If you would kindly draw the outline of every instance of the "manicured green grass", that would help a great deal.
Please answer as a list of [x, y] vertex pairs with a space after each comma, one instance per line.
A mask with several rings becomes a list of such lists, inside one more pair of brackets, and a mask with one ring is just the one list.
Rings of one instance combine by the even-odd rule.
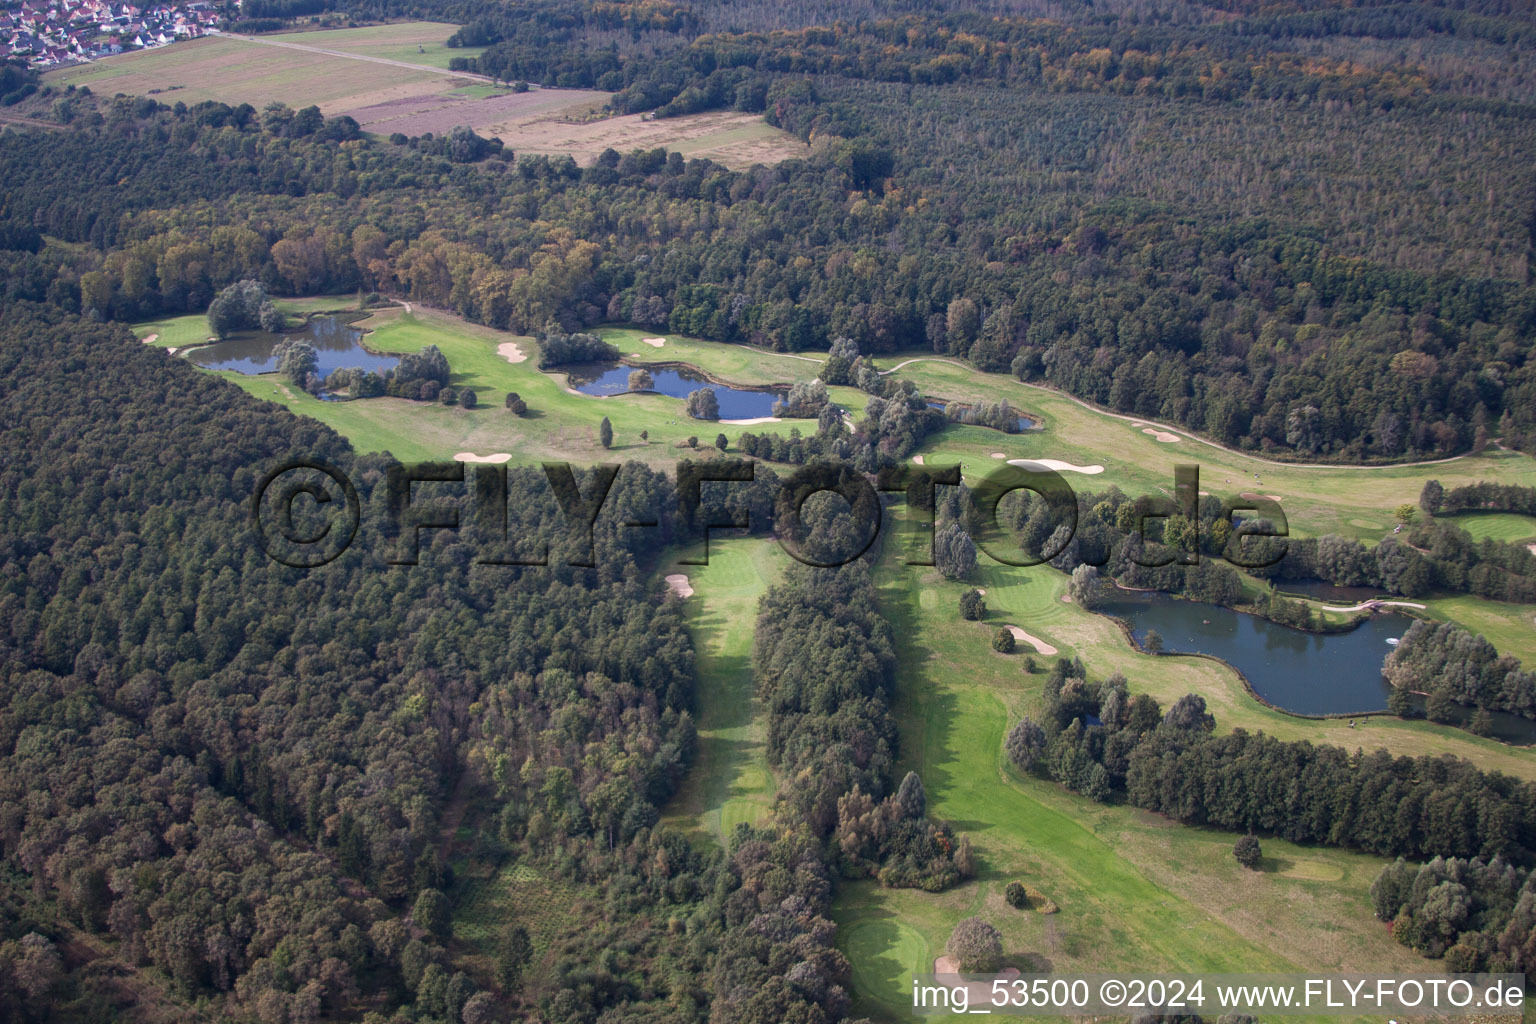
[[[474, 389], [480, 406], [473, 410], [388, 398], [324, 403], [293, 388], [276, 375], [249, 376], [227, 373], [223, 376], [255, 396], [274, 401], [333, 426], [361, 450], [386, 452], [407, 460], [445, 459], [465, 451], [481, 455], [508, 452], [513, 464], [531, 464], [554, 459], [590, 464], [606, 460], [634, 460], [666, 466], [694, 452], [682, 446], [686, 438], [694, 435], [707, 456], [718, 433], [732, 441], [746, 431], [814, 431], [814, 421], [803, 420], [754, 425], [727, 424], [694, 420], [684, 415], [683, 400], [655, 394], [628, 394], [604, 399], [567, 391], [564, 376], [537, 370], [537, 348], [532, 339], [475, 325], [419, 306], [411, 314], [397, 308], [378, 311], [358, 325], [369, 331], [364, 344], [383, 353], [413, 352], [435, 343], [449, 360], [453, 387]], [[530, 413], [520, 419], [504, 409], [505, 395], [515, 390], [529, 405]], [[616, 434], [613, 447], [605, 452], [598, 440], [598, 423], [607, 415]], [[861, 411], [865, 396], [853, 389], [834, 389], [837, 399]], [[498, 353], [499, 345], [518, 344], [527, 360], [513, 364]], [[814, 364], [789, 362], [789, 366], [804, 366], [803, 378], [814, 376]], [[649, 432], [648, 442], [639, 437], [641, 430]]]
[[1455, 621], [1490, 640], [1499, 652], [1518, 658], [1529, 668], [1536, 665], [1536, 606], [1512, 604], [1487, 600], [1468, 595], [1433, 597], [1426, 602], [1430, 616]]
[[1467, 532], [1476, 540], [1491, 539], [1508, 543], [1524, 543], [1536, 541], [1536, 517], [1509, 513], [1487, 512], [1472, 512], [1451, 517], [1450, 521]]
[[[967, 646], [984, 647], [999, 624], [1015, 624], [1058, 648], [1061, 656], [1079, 656], [1096, 679], [1121, 671], [1130, 681], [1133, 691], [1148, 692], [1166, 706], [1190, 691], [1203, 695], [1222, 732], [1240, 727], [1290, 740], [1302, 739], [1354, 749], [1385, 748], [1402, 755], [1452, 753], [1485, 767], [1536, 780], [1536, 751], [1474, 736], [1463, 730], [1419, 720], [1406, 721], [1388, 716], [1358, 718], [1353, 729], [1344, 719], [1304, 719], [1275, 710], [1254, 700], [1234, 671], [1216, 660], [1196, 657], [1148, 656], [1134, 651], [1112, 620], [1060, 600], [1066, 592], [1067, 575], [1046, 566], [1024, 568], [1000, 565], [983, 558], [973, 582], [986, 590], [987, 620], [981, 624], [959, 620], [958, 598], [968, 584], [950, 583], [915, 567], [900, 567], [908, 574], [907, 585], [920, 590], [917, 600], [933, 634], [944, 638], [945, 650], [958, 653]], [[1016, 672], [1027, 652], [1005, 657], [987, 651], [982, 664], [997, 664], [997, 673]], [[1037, 656], [1043, 668], [1049, 661]]]
[[205, 343], [210, 339], [211, 332], [206, 315], [192, 314], [136, 324], [132, 329], [142, 340], [154, 336], [155, 340], [148, 343], [156, 347], [174, 347], [178, 348]]
[[766, 759], [764, 725], [754, 693], [750, 658], [758, 598], [781, 574], [788, 558], [777, 543], [764, 538], [715, 538], [710, 542], [708, 566], [678, 564], [678, 560], [702, 558], [702, 545], [692, 546], [658, 571], [657, 578], [676, 573], [687, 574], [695, 593], [687, 599], [691, 632], [697, 653], [696, 721], [699, 741], [697, 755], [677, 793], [664, 811], [663, 822], [695, 836], [708, 837], [723, 845], [738, 823], [761, 823], [772, 809], [777, 784]]
[[[625, 356], [648, 362], [678, 361], [687, 363], [713, 375], [742, 384], [761, 385], [792, 382], [817, 376], [825, 353], [811, 353], [804, 355], [778, 353], [743, 345], [730, 345], [689, 338], [664, 332], [625, 327], [599, 328], [597, 333], [620, 350]], [[665, 342], [660, 348], [643, 343], [644, 338], [662, 338]]]
[[1373, 543], [1390, 534], [1393, 508], [1405, 502], [1415, 503], [1425, 481], [1438, 478], [1446, 488], [1487, 479], [1536, 486], [1536, 460], [1520, 453], [1496, 449], [1428, 466], [1377, 468], [1269, 464], [1259, 458], [1215, 446], [1179, 432], [1177, 442], [1163, 443], [1144, 433], [1150, 422], [1118, 418], [1085, 406], [1054, 390], [1021, 383], [1010, 376], [982, 373], [917, 352], [881, 358], [880, 365], [887, 370], [910, 358], [925, 359], [895, 371], [900, 378], [914, 380], [927, 395], [948, 400], [995, 401], [1003, 399], [1044, 421], [1044, 430], [1007, 436], [978, 428], [947, 431], [921, 449], [928, 464], [960, 463], [970, 480], [986, 473], [996, 464], [990, 453], [1003, 452], [1010, 458], [1057, 458], [1080, 466], [1103, 465], [1105, 472], [1097, 476], [1063, 473], [1070, 484], [1100, 491], [1113, 483], [1132, 495], [1172, 490], [1175, 464], [1198, 464], [1201, 488], [1221, 497], [1236, 497], [1244, 492], [1279, 495], [1293, 531], [1302, 536], [1334, 532]]
[[[1384, 861], [1336, 850], [1303, 848], [1266, 838], [1263, 871], [1249, 872], [1231, 858], [1232, 834], [1185, 827], [1131, 808], [1097, 805], [1042, 780], [1020, 776], [1002, 757], [1002, 740], [1010, 723], [1036, 706], [1044, 676], [1023, 673], [1021, 655], [997, 655], [986, 642], [997, 621], [1014, 621], [1052, 643], [1069, 643], [1089, 615], [1061, 601], [1046, 579], [1014, 576], [1028, 570], [1000, 569], [983, 574], [988, 603], [999, 607], [986, 624], [962, 622], [954, 605], [962, 587], [900, 563], [888, 551], [878, 570], [881, 603], [896, 630], [900, 663], [895, 709], [901, 730], [901, 768], [919, 771], [927, 791], [930, 815], [949, 820], [975, 844], [978, 878], [939, 896], [863, 883], [841, 887], [834, 907], [840, 946], [853, 964], [857, 1012], [881, 1020], [909, 1020], [911, 973], [930, 970], [956, 922], [979, 913], [1002, 931], [1006, 958], [1024, 971], [1155, 970], [1229, 971], [1434, 969], [1389, 938], [1371, 916], [1367, 888]], [[1004, 885], [1015, 878], [1032, 884], [1061, 907], [1055, 916], [1011, 909], [1001, 897]], [[1102, 656], [1116, 649], [1104, 640], [1085, 657], [1095, 678], [1113, 669]], [[1117, 661], [1174, 662], [1134, 654], [1121, 642]], [[1191, 673], [1164, 666], [1189, 689]], [[1129, 672], [1135, 690], [1149, 671]]]

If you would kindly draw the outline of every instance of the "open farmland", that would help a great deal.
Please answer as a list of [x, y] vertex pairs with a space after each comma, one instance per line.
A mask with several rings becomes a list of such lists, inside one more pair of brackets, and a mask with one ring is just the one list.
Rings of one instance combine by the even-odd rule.
[[493, 124], [487, 130], [516, 152], [572, 156], [580, 165], [589, 165], [608, 147], [621, 152], [662, 147], [690, 158], [707, 158], [736, 169], [808, 155], [808, 147], [787, 133], [768, 125], [759, 115], [725, 111], [717, 111], [649, 121], [641, 113], [576, 124], [548, 117]]
[[155, 96], [168, 104], [179, 101], [190, 104], [210, 100], [261, 107], [275, 101], [298, 107], [315, 103], [327, 116], [396, 98], [443, 92], [472, 82], [427, 66], [418, 68], [313, 49], [274, 45], [233, 37], [205, 37], [155, 49], [138, 51], [49, 73], [48, 79], [56, 86], [85, 86], [100, 94], [124, 93]]
[[535, 89], [522, 93], [505, 92], [476, 97], [477, 88], [397, 97], [346, 112], [368, 131], [380, 134], [441, 135], [458, 125], [468, 125], [484, 135], [498, 138], [516, 154], [569, 155], [580, 165], [590, 165], [608, 147], [621, 152], [662, 147], [691, 158], [708, 158], [737, 169], [807, 155], [809, 148], [787, 133], [769, 125], [759, 115], [721, 111], [654, 120], [638, 114], [593, 119], [594, 112], [606, 102], [608, 94], [591, 90]]
[[358, 28], [280, 33], [260, 36], [262, 40], [315, 46], [348, 54], [389, 59], [446, 69], [452, 57], [475, 57], [484, 47], [449, 48], [445, 42], [460, 26], [439, 22], [413, 21]]
[[[601, 106], [609, 94], [588, 90], [557, 90], [533, 89], [524, 93], [502, 92], [476, 99], [465, 90], [450, 92], [432, 92], [402, 97], [346, 111], [367, 131], [385, 135], [399, 132], [409, 136], [420, 136], [429, 132], [440, 136], [458, 125], [468, 125], [486, 134], [497, 134], [516, 151], [523, 150], [502, 131], [509, 130], [515, 134], [520, 128], [549, 122], [567, 127], [575, 127], [561, 121]], [[493, 124], [502, 130], [488, 130]]]

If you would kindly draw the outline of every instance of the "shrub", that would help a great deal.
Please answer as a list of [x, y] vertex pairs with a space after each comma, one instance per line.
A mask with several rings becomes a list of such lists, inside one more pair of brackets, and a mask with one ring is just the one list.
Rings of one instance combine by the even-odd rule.
[[959, 608], [962, 619], [970, 621], [978, 621], [984, 618], [986, 614], [986, 606], [982, 595], [979, 590], [972, 588], [963, 593], [959, 600]]
[[527, 410], [526, 402], [522, 399], [518, 393], [513, 392], [507, 395], [505, 403], [506, 408], [518, 416], [522, 416]]
[[477, 393], [471, 389], [465, 388], [460, 397], [460, 404], [462, 408], [469, 409], [475, 408], [478, 403]]
[[446, 406], [450, 406], [456, 404], [458, 400], [457, 392], [452, 387], [442, 387], [437, 393], [437, 401]]
[[1007, 883], [1005, 890], [1005, 898], [1009, 905], [1017, 909], [1025, 909], [1028, 905], [1028, 896], [1025, 887], [1017, 881]]
[[994, 635], [992, 642], [993, 649], [999, 653], [1010, 654], [1016, 650], [1016, 640], [1010, 629], [1002, 627]]
[[946, 949], [947, 953], [955, 962], [960, 973], [990, 973], [997, 970], [1002, 956], [1001, 936], [992, 925], [978, 917], [962, 919], [951, 934]]
[[1256, 836], [1250, 833], [1239, 838], [1235, 843], [1233, 849], [1234, 856], [1241, 865], [1251, 870], [1256, 870], [1262, 859], [1262, 853], [1260, 843]]

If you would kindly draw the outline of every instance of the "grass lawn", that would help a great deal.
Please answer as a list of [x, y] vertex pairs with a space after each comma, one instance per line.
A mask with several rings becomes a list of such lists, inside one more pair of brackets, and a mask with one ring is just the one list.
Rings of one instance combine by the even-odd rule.
[[1499, 652], [1519, 658], [1528, 669], [1536, 665], [1536, 606], [1513, 604], [1488, 600], [1469, 595], [1451, 595], [1432, 598], [1426, 601], [1431, 616], [1455, 621], [1490, 640]]
[[[657, 577], [679, 572], [688, 575], [695, 592], [688, 600], [691, 631], [698, 657], [696, 707], [699, 744], [697, 754], [681, 786], [663, 813], [663, 822], [696, 837], [707, 837], [723, 844], [738, 823], [755, 824], [765, 819], [772, 809], [776, 784], [766, 759], [764, 725], [754, 695], [750, 658], [758, 598], [781, 574], [789, 558], [778, 544], [767, 538], [716, 538], [711, 541], [708, 566], [666, 564]], [[679, 558], [701, 558], [702, 544], [679, 553]]]
[[1120, 418], [1085, 406], [1054, 390], [1022, 383], [1006, 375], [986, 374], [916, 352], [881, 358], [880, 365], [887, 370], [910, 358], [924, 359], [894, 372], [936, 398], [967, 401], [1007, 401], [1044, 422], [1044, 429], [1019, 435], [947, 431], [921, 449], [928, 464], [960, 463], [968, 475], [984, 475], [994, 463], [991, 452], [1004, 452], [1010, 458], [1055, 458], [1081, 466], [1103, 465], [1102, 475], [1063, 474], [1070, 484], [1100, 491], [1113, 483], [1132, 495], [1171, 490], [1176, 463], [1199, 465], [1201, 488], [1224, 498], [1247, 492], [1278, 495], [1293, 530], [1299, 535], [1336, 533], [1374, 543], [1391, 533], [1393, 508], [1402, 503], [1416, 503], [1425, 480], [1438, 479], [1447, 487], [1485, 480], [1536, 486], [1536, 460], [1517, 452], [1493, 450], [1432, 465], [1384, 468], [1283, 465], [1215, 446], [1176, 431], [1177, 440], [1168, 444], [1144, 433], [1151, 421]]
[[453, 57], [476, 57], [485, 47], [450, 49], [445, 41], [459, 29], [455, 24], [415, 21], [354, 28], [271, 34], [264, 34], [261, 38], [294, 43], [347, 53], [384, 58], [445, 69]]
[[1509, 543], [1523, 543], [1536, 541], [1536, 517], [1510, 513], [1488, 512], [1471, 512], [1450, 517], [1450, 521], [1470, 534], [1474, 540], [1492, 539]]
[[[602, 398], [568, 392], [563, 375], [539, 372], [533, 339], [474, 325], [443, 313], [417, 307], [410, 314], [397, 307], [377, 311], [358, 325], [369, 331], [364, 343], [375, 350], [390, 353], [412, 352], [434, 343], [443, 351], [452, 369], [451, 385], [476, 391], [479, 407], [471, 410], [389, 398], [325, 403], [291, 387], [277, 375], [245, 376], [227, 372], [223, 376], [255, 396], [274, 401], [333, 426], [361, 450], [387, 452], [406, 460], [445, 459], [466, 451], [482, 455], [507, 452], [513, 464], [532, 464], [553, 459], [589, 464], [605, 460], [636, 460], [666, 466], [691, 453], [682, 443], [695, 435], [704, 449], [722, 432], [731, 440], [748, 431], [814, 431], [814, 421], [806, 420], [748, 426], [691, 420], [683, 412], [683, 400], [655, 394], [633, 394]], [[520, 394], [531, 410], [522, 419], [505, 411], [505, 395], [512, 390]], [[615, 432], [614, 446], [606, 452], [597, 440], [598, 424], [607, 415]], [[865, 396], [853, 389], [834, 389], [835, 398], [861, 411]], [[513, 364], [497, 353], [500, 344], [518, 344], [528, 359]], [[803, 377], [814, 376], [813, 364], [789, 362], [789, 366], [804, 366]], [[650, 435], [646, 442], [638, 437], [642, 429]], [[648, 361], [665, 361], [664, 353]]]
[[[60, 88], [68, 85], [87, 86], [100, 95], [123, 93], [151, 96], [168, 105], [181, 100], [190, 105], [210, 99], [232, 104], [249, 103], [259, 110], [274, 100], [296, 108], [316, 103], [327, 115], [401, 95], [443, 91], [465, 81], [426, 67], [414, 68], [227, 37], [209, 36], [146, 50], [133, 51], [49, 72], [44, 80]], [[306, 45], [324, 47], [319, 33], [307, 33]]]
[[[1044, 676], [1023, 673], [1021, 655], [997, 655], [986, 642], [998, 622], [1015, 621], [1053, 643], [1066, 643], [1087, 613], [1058, 601], [1043, 580], [1026, 581], [1009, 597], [993, 588], [1005, 581], [995, 573], [984, 578], [988, 603], [1003, 606], [985, 625], [960, 621], [955, 604], [962, 585], [941, 583], [888, 555], [878, 570], [882, 606], [896, 629], [900, 662], [896, 707], [901, 735], [901, 772], [911, 768], [923, 776], [932, 815], [949, 820], [972, 839], [978, 855], [978, 877], [948, 893], [933, 895], [863, 882], [841, 888], [834, 909], [840, 926], [838, 943], [853, 964], [857, 1012], [881, 1020], [909, 1020], [910, 974], [930, 970], [956, 922], [979, 913], [1001, 930], [1007, 960], [1024, 970], [1057, 971], [1184, 969], [1196, 971], [1369, 970], [1432, 971], [1434, 966], [1394, 943], [1370, 914], [1368, 890], [1382, 859], [1265, 839], [1262, 871], [1246, 871], [1231, 856], [1232, 833], [1184, 827], [1132, 808], [1100, 806], [1040, 779], [1022, 777], [1005, 763], [1000, 747], [1008, 725], [1037, 704]], [[1011, 909], [1002, 899], [1003, 886], [1015, 879], [1026, 881], [1061, 906], [1055, 915]], [[1106, 642], [1085, 656], [1094, 677], [1111, 671], [1103, 656], [1113, 648]], [[1132, 653], [1120, 642], [1122, 656], [1145, 663], [1158, 660]], [[1191, 674], [1169, 665], [1162, 671], [1187, 678]], [[1146, 675], [1130, 673], [1134, 690]]]

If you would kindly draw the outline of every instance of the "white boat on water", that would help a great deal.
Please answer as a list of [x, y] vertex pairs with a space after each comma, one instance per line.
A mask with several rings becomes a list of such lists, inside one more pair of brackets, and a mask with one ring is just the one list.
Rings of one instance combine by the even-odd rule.
[[1400, 642], [1400, 638], [1395, 637], [1391, 637], [1386, 639], [1386, 643], [1391, 646], [1397, 646]]

